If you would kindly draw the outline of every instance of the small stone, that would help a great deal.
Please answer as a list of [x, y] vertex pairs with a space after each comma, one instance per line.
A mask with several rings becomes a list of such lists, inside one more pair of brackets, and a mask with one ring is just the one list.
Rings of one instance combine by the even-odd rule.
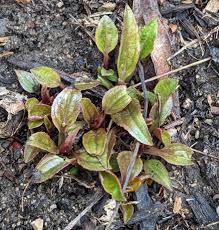
[[57, 208], [57, 206], [58, 205], [55, 204], [51, 205], [49, 209], [50, 211], [50, 212]]
[[61, 1], [57, 3], [57, 7], [60, 8], [65, 4]]
[[183, 103], [182, 107], [186, 109], [187, 109], [191, 108], [192, 102], [188, 97]]
[[204, 122], [207, 124], [211, 126], [213, 124], [213, 120], [211, 119], [206, 119]]
[[43, 219], [39, 218], [35, 220], [36, 221], [31, 222], [31, 224], [34, 230], [43, 230]]
[[198, 139], [200, 135], [200, 131], [198, 130], [196, 130], [195, 135], [195, 139]]

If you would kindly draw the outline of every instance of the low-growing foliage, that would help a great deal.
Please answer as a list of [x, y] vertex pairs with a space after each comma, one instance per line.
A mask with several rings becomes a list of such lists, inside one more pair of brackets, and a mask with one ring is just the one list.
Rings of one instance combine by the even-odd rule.
[[[15, 71], [24, 90], [30, 93], [34, 93], [38, 91], [41, 84], [41, 99], [29, 98], [26, 102], [26, 107], [28, 114], [28, 124], [31, 134], [26, 143], [24, 151], [24, 159], [26, 163], [34, 159], [40, 153], [45, 155], [36, 166], [36, 171], [30, 180], [35, 183], [40, 183], [52, 178], [55, 174], [64, 169], [81, 167], [85, 169], [98, 172], [103, 187], [116, 201], [120, 201], [125, 223], [130, 219], [134, 211], [134, 206], [128, 199], [128, 192], [134, 192], [149, 178], [172, 191], [171, 181], [164, 163], [157, 159], [148, 159], [150, 155], [155, 156], [173, 165], [191, 165], [192, 150], [183, 144], [171, 143], [171, 137], [167, 130], [162, 129], [162, 125], [166, 122], [172, 110], [173, 104], [172, 95], [177, 87], [177, 81], [170, 78], [163, 79], [159, 81], [152, 92], [147, 92], [147, 98], [145, 99], [142, 92], [130, 85], [128, 81], [134, 74], [137, 67], [137, 63], [149, 56], [152, 51], [157, 32], [157, 22], [155, 18], [148, 24], [141, 28], [138, 27], [130, 7], [126, 6], [124, 14], [124, 20], [117, 62], [117, 70], [109, 69], [109, 65], [113, 60], [109, 61], [109, 53], [115, 49], [118, 41], [118, 31], [114, 23], [108, 16], [104, 16], [100, 21], [96, 31], [96, 45], [103, 54], [103, 65], [97, 69], [98, 76], [96, 81], [84, 82], [77, 82], [71, 87], [63, 87], [60, 76], [54, 69], [43, 66], [31, 69], [30, 73], [20, 70]], [[141, 145], [140, 151], [134, 164], [125, 194], [122, 189], [133, 153], [134, 145], [138, 141]], [[99, 85], [105, 86], [106, 92], [100, 102], [93, 97], [85, 98], [83, 92]], [[149, 117], [145, 120], [142, 111], [144, 99], [149, 101]], [[58, 88], [54, 91], [59, 94], [51, 94], [51, 88]]]

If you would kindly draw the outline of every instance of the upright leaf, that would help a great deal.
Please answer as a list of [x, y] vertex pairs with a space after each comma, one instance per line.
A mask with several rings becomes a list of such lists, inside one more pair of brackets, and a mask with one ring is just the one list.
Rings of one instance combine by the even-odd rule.
[[107, 91], [104, 96], [102, 102], [102, 106], [106, 114], [113, 114], [123, 110], [131, 101], [131, 97], [128, 94], [126, 86], [122, 85], [118, 86], [116, 86]]
[[24, 162], [27, 163], [36, 157], [40, 151], [38, 148], [31, 146], [28, 144], [28, 140], [25, 145], [24, 152]]
[[38, 82], [36, 80], [33, 74], [30, 73], [22, 70], [15, 70], [15, 72], [18, 78], [18, 80], [24, 90], [30, 93], [33, 93], [38, 91], [40, 86]]
[[71, 160], [69, 159], [64, 159], [56, 155], [52, 155], [48, 154], [49, 155], [45, 155], [43, 159], [40, 161], [36, 167], [36, 169], [39, 171], [33, 175], [32, 180], [35, 183], [41, 183], [51, 178], [60, 171], [71, 163]]
[[169, 177], [168, 172], [163, 164], [159, 160], [155, 160], [151, 159], [153, 160], [146, 160], [144, 163], [144, 170], [149, 177], [153, 180], [167, 188], [167, 189], [172, 190], [172, 187], [171, 182]]
[[36, 67], [32, 69], [31, 68], [31, 73], [34, 74], [34, 75], [36, 79], [41, 85], [52, 88], [57, 87], [60, 85], [61, 81], [59, 74], [53, 69], [45, 66], [39, 66], [41, 67]]
[[[124, 151], [119, 153], [117, 159], [120, 170], [121, 176], [121, 181], [124, 182], [127, 174], [128, 167], [130, 163], [131, 158], [133, 154], [131, 151]], [[142, 170], [143, 166], [142, 160], [139, 158], [136, 159], [130, 178], [130, 180], [131, 180], [139, 175]]]
[[127, 224], [128, 221], [130, 220], [134, 213], [134, 208], [133, 204], [127, 203], [125, 203], [121, 205], [122, 209], [124, 223]]
[[108, 55], [116, 46], [118, 41], [118, 31], [114, 23], [107, 15], [103, 16], [99, 22], [98, 27], [97, 27], [95, 36], [96, 40], [96, 44], [98, 48], [104, 55]]
[[57, 154], [58, 153], [58, 149], [56, 145], [52, 139], [51, 139], [47, 133], [43, 132], [38, 132], [31, 135], [28, 140], [28, 145], [35, 147], [39, 149], [53, 154]]
[[131, 9], [128, 5], [126, 5], [124, 13], [124, 22], [119, 53], [117, 64], [118, 73], [119, 77], [119, 80], [124, 82], [125, 81], [129, 79], [136, 68], [137, 63], [139, 59], [140, 51], [140, 43], [138, 27], [133, 13]]
[[178, 81], [174, 79], [169, 78], [165, 78], [165, 79], [160, 80], [155, 87], [154, 92], [155, 93], [160, 95], [161, 99], [161, 101], [164, 101], [165, 100], [174, 93], [177, 87]]
[[153, 132], [154, 135], [166, 146], [170, 144], [171, 144], [171, 137], [168, 131], [167, 130], [163, 130], [160, 128], [156, 128]]
[[116, 175], [109, 171], [105, 171], [103, 172], [99, 172], [100, 180], [103, 187], [105, 191], [111, 195], [114, 200], [119, 201], [126, 201], [126, 200], [122, 192], [121, 184], [116, 176]]
[[118, 113], [111, 115], [113, 121], [118, 125], [122, 127], [129, 132], [129, 134], [133, 136], [135, 138], [140, 142], [146, 145], [153, 145], [152, 139], [145, 121], [143, 117], [141, 112], [141, 108], [139, 102], [135, 99], [133, 99], [131, 103], [122, 111]]
[[59, 131], [60, 132], [65, 132], [65, 130], [71, 128], [75, 122], [80, 112], [80, 103], [82, 96], [81, 92], [77, 90], [69, 88], [65, 88], [62, 92], [58, 94], [58, 95], [53, 102], [51, 109], [51, 114], [52, 120], [54, 124]]
[[144, 59], [152, 52], [154, 44], [157, 34], [158, 24], [156, 19], [152, 19], [148, 24], [141, 28], [139, 32], [140, 34], [140, 42], [141, 48], [140, 59]]
[[92, 124], [99, 114], [99, 113], [96, 107], [91, 101], [90, 99], [86, 98], [82, 98], [81, 103], [82, 110], [83, 116], [85, 121], [90, 125]]
[[117, 82], [118, 78], [114, 70], [112, 69], [108, 69], [108, 70], [103, 67], [101, 67], [100, 72], [99, 70], [101, 76], [107, 79], [108, 80], [112, 81], [113, 82]]
[[98, 155], [102, 155], [103, 151], [104, 151], [107, 140], [107, 136], [106, 131], [102, 128], [97, 129], [99, 130], [92, 130], [88, 132], [83, 135], [83, 141], [82, 139], [83, 145], [85, 149], [89, 154]]

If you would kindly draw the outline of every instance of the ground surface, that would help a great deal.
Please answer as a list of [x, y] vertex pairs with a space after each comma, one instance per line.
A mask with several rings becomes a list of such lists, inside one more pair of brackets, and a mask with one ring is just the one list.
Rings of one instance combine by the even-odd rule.
[[[186, 118], [182, 124], [172, 129], [173, 133], [177, 131], [179, 139], [184, 143], [191, 145], [198, 143], [193, 147], [216, 158], [208, 157], [198, 153], [194, 154], [194, 165], [190, 167], [170, 167], [175, 190], [172, 194], [165, 192], [159, 193], [159, 187], [153, 186], [148, 188], [152, 199], [166, 204], [167, 208], [160, 218], [157, 227], [161, 229], [196, 229], [202, 226], [207, 226], [210, 222], [211, 228], [218, 229], [216, 209], [219, 204], [212, 198], [219, 192], [219, 154], [219, 115], [212, 114], [210, 106], [212, 99], [212, 106], [219, 106], [219, 69], [217, 57], [213, 56], [215, 61], [192, 68], [175, 75], [180, 81], [179, 94], [181, 109], [181, 117]], [[95, 71], [100, 62], [101, 58], [87, 33], [73, 22], [72, 16], [77, 19], [85, 19], [89, 13], [96, 13], [104, 1], [60, 0], [44, 1], [34, 0], [34, 4], [24, 5], [16, 3], [12, 0], [2, 0], [0, 7], [0, 37], [10, 36], [10, 41], [4, 46], [0, 47], [0, 53], [4, 51], [13, 51], [12, 56], [28, 62], [34, 62], [50, 66], [69, 73], [85, 71], [95, 77]], [[27, 182], [27, 177], [34, 165], [25, 166], [21, 149], [17, 147], [17, 143], [23, 145], [27, 136], [27, 130], [24, 125], [15, 136], [6, 140], [0, 140], [1, 147], [0, 164], [0, 229], [32, 229], [30, 223], [39, 217], [43, 218], [45, 229], [62, 229], [82, 210], [88, 205], [94, 191], [78, 184], [75, 180], [65, 179], [62, 186], [59, 178], [55, 178], [45, 184], [32, 186], [27, 189], [22, 205], [22, 195]], [[218, 21], [212, 20], [201, 21], [198, 11], [193, 8], [175, 13], [171, 8], [175, 8], [181, 1], [163, 1], [162, 11], [164, 17], [168, 19], [170, 24], [178, 25], [172, 36], [173, 53], [190, 41], [209, 32], [218, 25]], [[198, 45], [184, 51], [171, 61], [172, 67], [176, 68], [210, 56], [219, 50], [218, 39], [214, 34], [212, 39], [200, 46]], [[0, 85], [17, 92], [22, 92], [13, 70], [16, 67], [8, 63], [8, 57], [0, 58]], [[173, 204], [178, 199], [182, 199], [182, 208], [179, 214], [173, 213]], [[123, 6], [122, 1], [117, 1], [117, 8], [113, 15], [114, 18]], [[88, 30], [92, 33], [95, 25], [91, 20]], [[6, 118], [4, 112], [0, 111], [1, 122]], [[197, 5], [201, 12], [205, 5]], [[90, 180], [96, 180], [95, 174]]]

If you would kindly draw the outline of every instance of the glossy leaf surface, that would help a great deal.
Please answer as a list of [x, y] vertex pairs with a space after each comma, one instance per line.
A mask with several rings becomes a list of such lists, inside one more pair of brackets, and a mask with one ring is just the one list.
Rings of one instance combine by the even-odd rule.
[[30, 73], [22, 70], [15, 70], [15, 72], [18, 78], [18, 80], [24, 90], [30, 93], [33, 93], [38, 91], [40, 86], [38, 82], [36, 80], [33, 74]]
[[116, 46], [118, 41], [118, 31], [114, 23], [107, 15], [103, 16], [99, 22], [98, 26], [96, 30], [95, 38], [96, 40], [96, 44], [98, 48], [104, 55], [108, 55]]
[[[119, 153], [117, 159], [120, 170], [121, 176], [121, 181], [124, 182], [127, 174], [128, 167], [130, 163], [130, 162], [133, 152], [129, 151], [124, 151]], [[139, 175], [142, 170], [143, 166], [143, 163], [141, 159], [139, 158], [137, 158], [133, 167], [132, 172], [130, 177], [130, 181], [131, 180]]]
[[140, 106], [139, 102], [135, 99], [133, 99], [131, 103], [122, 111], [118, 113], [112, 115], [112, 120], [118, 125], [122, 127], [129, 132], [129, 134], [133, 136], [135, 138], [140, 142], [146, 145], [153, 145], [152, 139], [145, 121], [142, 115]]
[[35, 147], [39, 149], [53, 154], [57, 154], [58, 153], [58, 149], [55, 143], [54, 142], [47, 133], [43, 132], [38, 132], [33, 134], [29, 137], [28, 144], [29, 145], [33, 147]]
[[123, 220], [126, 225], [129, 220], [130, 220], [134, 213], [134, 206], [132, 204], [126, 203], [127, 204], [122, 204], [121, 207], [122, 207], [123, 219]]
[[120, 86], [116, 86], [107, 91], [104, 96], [102, 102], [102, 107], [106, 114], [113, 114], [123, 110], [131, 101], [132, 100], [130, 96], [128, 94], [126, 86], [122, 86], [122, 85]]
[[81, 92], [77, 90], [69, 88], [65, 88], [62, 92], [58, 94], [58, 95], [55, 99], [52, 105], [51, 112], [51, 114], [52, 120], [54, 124], [59, 131], [60, 132], [65, 132], [65, 130], [71, 128], [75, 122], [80, 112], [80, 103], [82, 96]]
[[119, 54], [117, 64], [118, 73], [120, 81], [124, 82], [129, 79], [136, 68], [137, 63], [139, 59], [140, 51], [140, 43], [138, 27], [133, 13], [131, 9], [128, 5], [126, 5], [124, 13], [124, 18], [122, 34], [120, 45]]
[[60, 157], [56, 155], [52, 155], [48, 154], [49, 155], [45, 155], [41, 161], [40, 161], [36, 167], [36, 168], [38, 171], [34, 177], [33, 182], [36, 183], [41, 183], [51, 178], [60, 171], [64, 168], [69, 165], [71, 161], [69, 159], [65, 159]]
[[83, 116], [85, 121], [90, 125], [92, 124], [99, 114], [99, 113], [96, 107], [91, 101], [90, 99], [86, 98], [82, 98], [81, 103], [82, 110]]
[[41, 67], [36, 67], [32, 69], [31, 68], [31, 73], [33, 73], [36, 79], [41, 85], [52, 88], [57, 87], [60, 85], [61, 81], [59, 74], [53, 69], [45, 66], [39, 66]]
[[168, 172], [166, 168], [163, 164], [163, 163], [158, 160], [146, 160], [144, 163], [144, 170], [148, 176], [155, 181], [160, 184], [167, 188], [167, 189], [172, 190], [172, 187], [171, 182], [169, 177]]
[[157, 34], [158, 24], [156, 19], [152, 19], [148, 24], [141, 28], [139, 32], [140, 34], [140, 42], [141, 48], [140, 59], [143, 59], [150, 55], [153, 49], [155, 39], [156, 39]]
[[126, 200], [123, 194], [122, 195], [122, 190], [121, 185], [116, 175], [109, 171], [105, 171], [103, 172], [99, 172], [100, 180], [103, 187], [105, 191], [111, 195], [114, 200], [119, 201], [124, 201]]
[[97, 130], [92, 130], [88, 132], [83, 135], [83, 141], [82, 139], [83, 145], [86, 151], [90, 154], [97, 155], [101, 155], [103, 152], [104, 151], [107, 140], [107, 136], [106, 131], [102, 128], [101, 128]]

